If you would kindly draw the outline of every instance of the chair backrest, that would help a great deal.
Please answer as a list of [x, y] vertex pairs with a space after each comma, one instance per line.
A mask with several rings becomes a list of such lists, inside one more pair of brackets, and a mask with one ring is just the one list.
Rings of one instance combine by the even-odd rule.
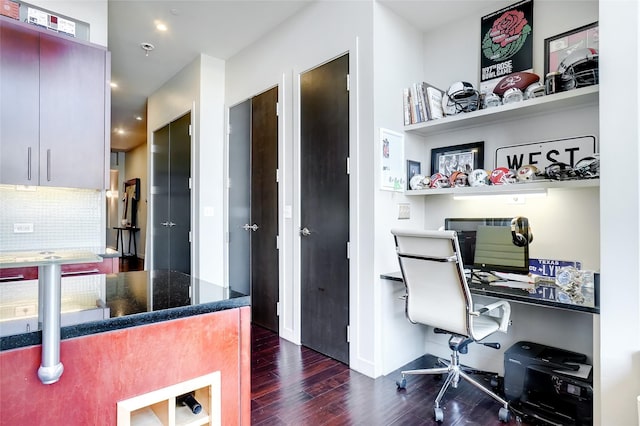
[[398, 257], [407, 292], [406, 313], [410, 321], [431, 326], [464, 336], [470, 336], [470, 313], [473, 309], [471, 296], [464, 273], [460, 250], [455, 231], [402, 230], [393, 229]]

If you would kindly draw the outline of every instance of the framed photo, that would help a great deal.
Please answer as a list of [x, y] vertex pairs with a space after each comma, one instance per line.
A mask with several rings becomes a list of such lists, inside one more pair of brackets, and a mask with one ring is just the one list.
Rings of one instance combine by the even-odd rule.
[[395, 132], [388, 129], [380, 128], [380, 142], [379, 146], [380, 170], [380, 189], [392, 191], [396, 191], [403, 192], [406, 185], [406, 181], [404, 151], [404, 134]]
[[435, 148], [431, 150], [431, 174], [440, 173], [449, 176], [456, 171], [462, 171], [468, 173], [475, 169], [484, 168], [484, 141], [439, 148]]
[[562, 60], [577, 49], [584, 48], [593, 48], [599, 51], [599, 33], [598, 22], [592, 23], [545, 39], [544, 44], [544, 75], [550, 72], [557, 71], [559, 65]]
[[408, 160], [407, 161], [407, 180], [406, 178], [407, 184], [407, 189], [411, 189], [409, 185], [411, 178], [416, 175], [420, 175], [421, 173], [421, 163], [416, 161]]

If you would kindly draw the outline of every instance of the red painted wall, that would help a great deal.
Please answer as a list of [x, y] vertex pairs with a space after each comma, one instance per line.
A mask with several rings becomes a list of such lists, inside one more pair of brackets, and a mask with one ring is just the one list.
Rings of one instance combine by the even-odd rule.
[[229, 310], [65, 340], [61, 344], [61, 360], [64, 365], [64, 372], [58, 383], [43, 386], [37, 376], [41, 353], [40, 345], [0, 352], [0, 425], [116, 425], [116, 403], [122, 400], [216, 371], [221, 371], [222, 425], [250, 425], [250, 312], [248, 307]]

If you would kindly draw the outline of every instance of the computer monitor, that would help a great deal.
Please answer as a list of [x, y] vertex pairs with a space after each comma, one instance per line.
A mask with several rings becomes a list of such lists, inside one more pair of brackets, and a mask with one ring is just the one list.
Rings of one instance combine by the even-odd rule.
[[529, 261], [528, 244], [521, 246], [516, 245], [513, 240], [511, 228], [503, 226], [493, 226], [481, 225], [477, 227], [474, 257], [474, 268], [484, 271], [488, 271], [514, 273], [526, 275], [529, 269]]
[[483, 225], [494, 226], [501, 226], [508, 227], [509, 231], [512, 218], [445, 218], [445, 229], [456, 231], [461, 252], [463, 264], [466, 269], [473, 269], [475, 264], [476, 234], [478, 227]]

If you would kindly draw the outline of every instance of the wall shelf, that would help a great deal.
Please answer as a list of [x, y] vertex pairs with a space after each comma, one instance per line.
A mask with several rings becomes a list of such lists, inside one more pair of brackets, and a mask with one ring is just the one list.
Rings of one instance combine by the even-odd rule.
[[578, 180], [558, 181], [548, 180], [544, 179], [528, 183], [522, 183], [507, 185], [492, 185], [476, 187], [464, 187], [416, 190], [407, 190], [404, 194], [408, 196], [441, 195], [498, 195], [521, 194], [525, 195], [529, 192], [535, 192], [547, 189], [577, 189], [584, 188], [599, 187], [599, 179], [588, 179]]
[[528, 117], [542, 113], [546, 114], [561, 110], [593, 104], [597, 105], [599, 101], [599, 84], [556, 94], [544, 96], [520, 102], [456, 115], [405, 126], [403, 130], [424, 136], [471, 127], [520, 118]]
[[[117, 426], [151, 425], [174, 426], [221, 425], [221, 403], [220, 372], [216, 372], [131, 398], [117, 403]], [[193, 391], [195, 399], [202, 405], [202, 410], [197, 414], [193, 414], [187, 406], [177, 406], [176, 397]]]

